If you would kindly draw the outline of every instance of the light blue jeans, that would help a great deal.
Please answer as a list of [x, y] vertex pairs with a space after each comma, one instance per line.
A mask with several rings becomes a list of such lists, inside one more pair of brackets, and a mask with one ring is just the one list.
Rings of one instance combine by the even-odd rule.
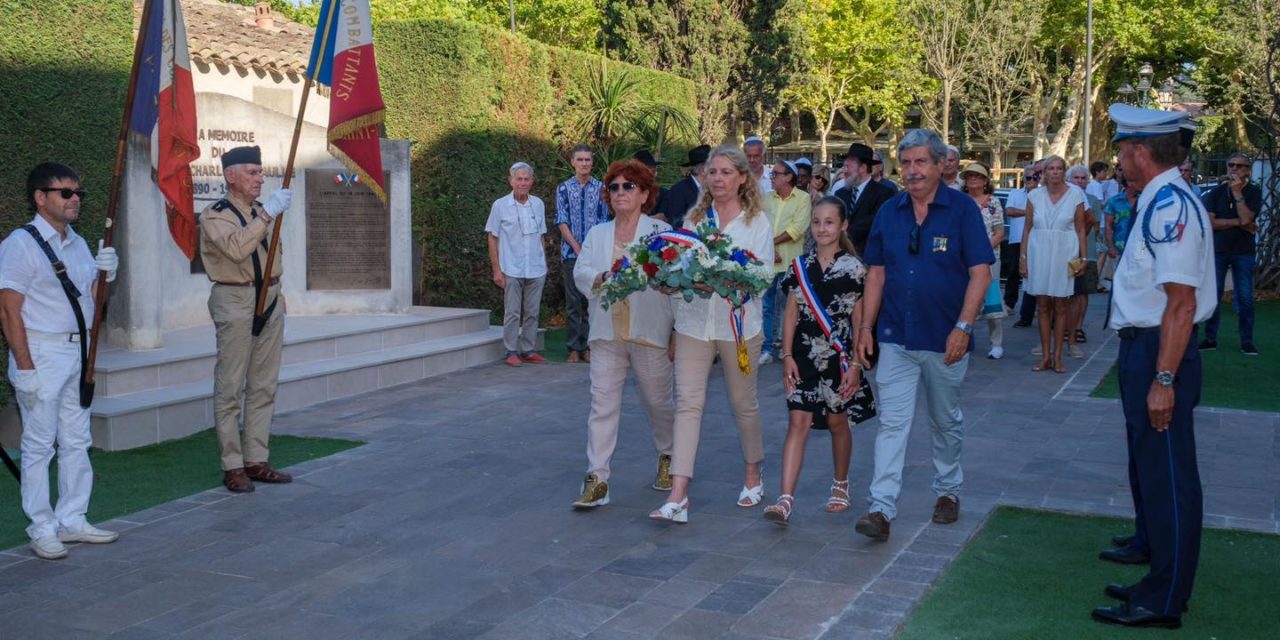
[[875, 444], [874, 473], [870, 486], [870, 512], [880, 512], [891, 521], [896, 515], [896, 501], [902, 488], [902, 475], [909, 433], [914, 420], [919, 385], [922, 381], [932, 429], [932, 455], [935, 472], [933, 489], [938, 498], [945, 495], [956, 496], [963, 482], [960, 458], [963, 435], [963, 417], [960, 407], [960, 390], [970, 360], [967, 354], [958, 362], [949, 366], [944, 364], [944, 354], [931, 351], [907, 350], [900, 344], [881, 343], [879, 364], [876, 369], [877, 395], [880, 422]]

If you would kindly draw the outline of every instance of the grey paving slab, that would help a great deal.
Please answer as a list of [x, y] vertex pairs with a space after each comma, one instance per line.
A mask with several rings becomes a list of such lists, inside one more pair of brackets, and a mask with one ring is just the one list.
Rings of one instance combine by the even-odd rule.
[[[858, 639], [891, 637], [997, 505], [1008, 504], [1122, 516], [1132, 514], [1119, 403], [1086, 397], [1113, 361], [1117, 343], [1092, 330], [1085, 360], [1069, 360], [1070, 374], [1031, 373], [1032, 331], [1006, 329], [1006, 359], [987, 361], [981, 343], [965, 383], [965, 478], [960, 521], [947, 527], [931, 524], [929, 429], [924, 421], [911, 432], [898, 514], [889, 542], [877, 543], [852, 533], [853, 523], [864, 509], [877, 421], [855, 426], [850, 512], [832, 515], [823, 510], [831, 479], [830, 441], [824, 432], [811, 433], [790, 527], [778, 527], [734, 503], [742, 481], [741, 453], [722, 382], [711, 384], [688, 526], [663, 525], [646, 518], [663, 496], [649, 488], [656, 463], [644, 414], [633, 388], [626, 391], [609, 507], [584, 513], [569, 508], [584, 471], [585, 421], [589, 397], [588, 367], [569, 365], [477, 368], [277, 416], [277, 432], [360, 439], [368, 444], [292, 468], [296, 482], [235, 496], [213, 489], [109, 522], [125, 534], [113, 545], [77, 545], [63, 562], [36, 561], [24, 546], [0, 552], [0, 604], [4, 638], [431, 638], [587, 638]], [[1196, 414], [1207, 524], [1280, 533], [1280, 500], [1269, 489], [1280, 474], [1280, 415], [1203, 409]], [[779, 454], [786, 427], [779, 366], [763, 368], [759, 391], [766, 446], [766, 501], [777, 495]], [[1099, 323], [1102, 305], [1093, 305], [1089, 326]]]

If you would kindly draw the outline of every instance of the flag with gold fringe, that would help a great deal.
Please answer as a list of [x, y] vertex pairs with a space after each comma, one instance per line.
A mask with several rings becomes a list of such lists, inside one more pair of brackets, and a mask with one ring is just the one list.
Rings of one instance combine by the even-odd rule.
[[330, 87], [330, 112], [327, 138], [329, 151], [377, 195], [383, 204], [387, 204], [380, 145], [380, 128], [385, 118], [385, 106], [381, 94], [375, 58], [369, 0], [323, 0], [307, 73], [315, 82]]

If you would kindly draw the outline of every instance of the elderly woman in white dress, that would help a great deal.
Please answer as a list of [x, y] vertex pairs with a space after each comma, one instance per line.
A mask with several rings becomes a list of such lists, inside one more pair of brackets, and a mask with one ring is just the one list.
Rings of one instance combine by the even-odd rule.
[[[689, 512], [688, 492], [699, 441], [708, 380], [717, 354], [720, 358], [731, 407], [737, 423], [744, 460], [744, 482], [736, 504], [741, 507], [758, 506], [764, 495], [760, 466], [764, 453], [757, 397], [757, 368], [749, 367], [750, 374], [741, 372], [732, 325], [731, 306], [725, 299], [714, 295], [708, 298], [695, 297], [691, 303], [677, 298], [675, 330], [676, 411], [672, 468], [672, 489], [663, 505], [649, 515], [654, 519], [686, 523]], [[712, 152], [708, 162], [706, 186], [698, 202], [685, 217], [685, 226], [693, 228], [705, 222], [714, 224], [739, 248], [753, 252], [766, 266], [774, 263], [773, 228], [765, 213], [763, 196], [742, 151], [734, 145], [723, 145]], [[755, 297], [745, 305], [742, 335], [748, 354], [748, 363], [758, 363], [763, 341], [761, 300]]]
[[670, 226], [640, 212], [652, 209], [659, 191], [651, 169], [635, 159], [611, 163], [604, 177], [604, 201], [614, 214], [614, 219], [591, 228], [582, 244], [573, 273], [575, 284], [589, 300], [589, 343], [593, 356], [590, 362], [591, 405], [588, 420], [588, 469], [577, 500], [572, 504], [577, 508], [595, 508], [609, 503], [610, 462], [616, 445], [621, 414], [622, 392], [629, 368], [634, 372], [637, 387], [652, 429], [654, 447], [658, 455], [657, 474], [652, 487], [659, 490], [671, 489], [670, 468], [673, 443], [673, 366], [667, 352], [674, 322], [672, 298], [652, 289], [634, 293], [604, 310], [598, 288], [614, 262], [623, 256], [625, 247], [653, 233], [668, 230]]
[[[1045, 160], [1042, 186], [1029, 193], [1026, 209], [1026, 220], [1020, 256], [1020, 269], [1025, 281], [1025, 291], [1036, 297], [1042, 358], [1032, 371], [1052, 370], [1064, 374], [1063, 354], [1064, 336], [1070, 325], [1070, 299], [1074, 292], [1074, 279], [1084, 267], [1085, 235], [1086, 222], [1084, 192], [1065, 181], [1066, 163], [1062, 157], [1053, 156]], [[1069, 270], [1074, 264], [1076, 271]]]

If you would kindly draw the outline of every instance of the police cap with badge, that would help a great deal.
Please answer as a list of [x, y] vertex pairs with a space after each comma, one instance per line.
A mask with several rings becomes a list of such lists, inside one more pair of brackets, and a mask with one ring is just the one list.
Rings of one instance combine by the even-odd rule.
[[[1180, 146], [1189, 149], [1197, 126], [1187, 112], [1147, 109], [1120, 103], [1110, 105], [1108, 112], [1111, 119], [1116, 125], [1116, 133], [1112, 139], [1113, 144], [1128, 140], [1178, 134]], [[1194, 195], [1171, 183], [1160, 190], [1170, 190], [1167, 197], [1154, 197], [1138, 221], [1145, 248], [1150, 252], [1152, 244], [1176, 241], [1186, 226], [1188, 213], [1196, 211], [1197, 200]], [[1168, 225], [1163, 231], [1153, 231], [1150, 227], [1150, 220], [1157, 206], [1167, 206], [1176, 198], [1179, 203], [1181, 212], [1176, 223]], [[1205, 233], [1204, 221], [1196, 216], [1202, 237]]]

